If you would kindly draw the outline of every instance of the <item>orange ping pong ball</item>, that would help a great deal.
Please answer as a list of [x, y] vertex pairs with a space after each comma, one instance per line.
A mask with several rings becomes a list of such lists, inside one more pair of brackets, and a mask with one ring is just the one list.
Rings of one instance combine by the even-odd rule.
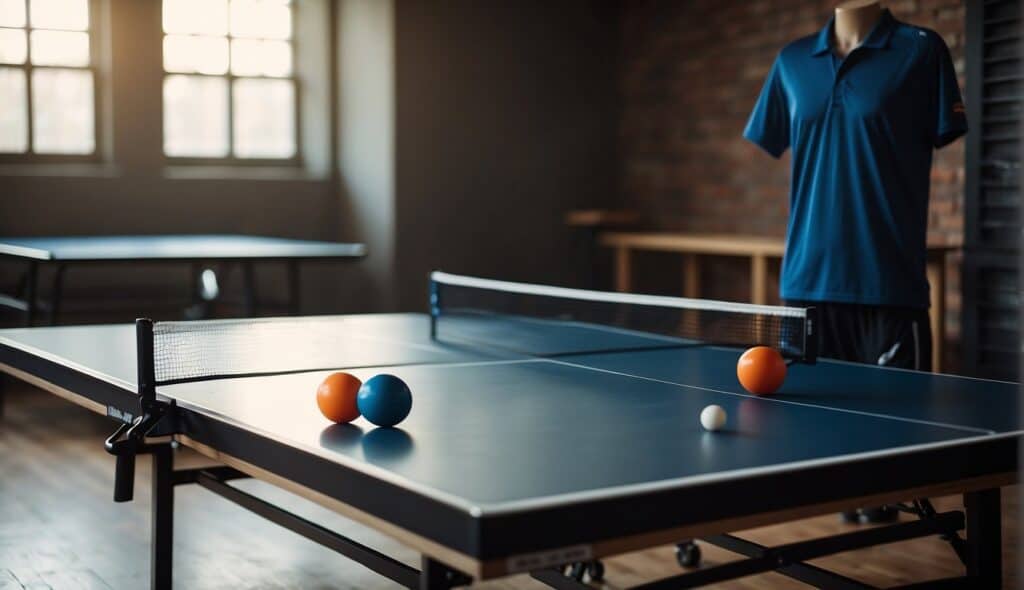
[[317, 404], [322, 414], [330, 420], [336, 423], [346, 423], [356, 419], [361, 415], [357, 405], [357, 393], [363, 383], [353, 375], [343, 372], [336, 372], [327, 376], [317, 389]]
[[764, 346], [756, 346], [745, 351], [738, 361], [737, 368], [737, 376], [742, 386], [751, 393], [758, 395], [768, 395], [774, 393], [782, 385], [787, 373], [787, 367], [781, 354], [773, 348]]

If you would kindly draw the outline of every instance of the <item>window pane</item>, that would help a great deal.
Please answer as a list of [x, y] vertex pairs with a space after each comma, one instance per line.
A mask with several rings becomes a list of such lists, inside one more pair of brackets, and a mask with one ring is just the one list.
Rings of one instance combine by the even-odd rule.
[[272, 76], [277, 77], [290, 76], [292, 69], [292, 59], [290, 42], [284, 41], [265, 41], [245, 39], [234, 39], [231, 45], [231, 64], [232, 71], [235, 75], [250, 76]]
[[281, 39], [287, 39], [291, 37], [291, 7], [279, 1], [267, 0], [231, 0], [231, 32], [232, 36]]
[[36, 30], [31, 32], [31, 62], [36, 65], [85, 66], [89, 65], [89, 33], [79, 32], [47, 31]]
[[41, 153], [84, 154], [92, 153], [95, 147], [94, 130], [94, 100], [92, 72], [82, 70], [38, 69], [32, 72], [32, 92], [34, 151]]
[[163, 0], [163, 28], [166, 33], [220, 35], [227, 35], [227, 0]]
[[41, 28], [83, 31], [87, 30], [89, 25], [89, 15], [88, 0], [30, 0], [30, 7], [31, 23], [33, 27]]
[[21, 153], [26, 152], [28, 148], [27, 101], [25, 71], [19, 69], [11, 68], [0, 68], [0, 104], [5, 105], [0, 110], [0, 152], [9, 153]]
[[228, 128], [227, 81], [222, 78], [212, 78], [196, 76], [172, 75], [166, 77], [164, 83], [164, 153], [170, 156], [221, 157], [228, 156]]
[[294, 118], [295, 114], [295, 96], [293, 83], [288, 80], [256, 79], [238, 79], [234, 86], [234, 150], [237, 157], [289, 158], [296, 154]]
[[19, 27], [24, 27], [26, 23], [25, 6], [24, 0], [0, 0], [0, 26]]
[[226, 37], [193, 36], [167, 35], [164, 40], [164, 70], [171, 72], [191, 72], [209, 74], [223, 74], [227, 72], [228, 64], [228, 45]]
[[27, 57], [27, 51], [26, 36], [24, 30], [12, 29], [0, 29], [0, 63], [10, 63], [19, 64], [24, 63]]

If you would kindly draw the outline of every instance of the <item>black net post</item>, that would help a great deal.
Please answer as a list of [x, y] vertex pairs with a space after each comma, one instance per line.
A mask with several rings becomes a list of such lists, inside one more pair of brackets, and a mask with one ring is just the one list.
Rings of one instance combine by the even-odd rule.
[[146, 318], [138, 318], [136, 322], [138, 391], [143, 401], [151, 401], [155, 399], [155, 380], [153, 334], [153, 321]]
[[136, 456], [142, 446], [141, 439], [150, 425], [148, 421], [152, 419], [148, 411], [155, 402], [155, 378], [153, 344], [153, 321], [148, 319], [136, 319], [137, 350], [137, 368], [138, 390], [140, 397], [140, 411], [139, 416], [134, 423], [122, 425], [105, 443], [106, 451], [116, 456], [114, 492], [114, 502], [130, 502], [133, 497]]
[[804, 326], [803, 361], [809, 364], [815, 364], [818, 352], [819, 329], [817, 308], [811, 307], [806, 308]]

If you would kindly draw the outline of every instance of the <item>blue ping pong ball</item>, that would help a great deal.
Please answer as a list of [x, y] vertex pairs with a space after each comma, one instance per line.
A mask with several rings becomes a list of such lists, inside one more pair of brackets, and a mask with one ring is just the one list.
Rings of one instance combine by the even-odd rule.
[[360, 412], [367, 420], [376, 425], [385, 427], [394, 426], [403, 420], [410, 413], [412, 402], [412, 397], [409, 387], [398, 377], [388, 374], [381, 374], [370, 378], [363, 383], [357, 394], [357, 405]]

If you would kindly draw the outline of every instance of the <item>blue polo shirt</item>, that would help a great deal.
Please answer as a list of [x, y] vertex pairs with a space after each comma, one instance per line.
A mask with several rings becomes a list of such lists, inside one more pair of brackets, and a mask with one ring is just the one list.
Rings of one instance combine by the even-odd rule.
[[776, 58], [743, 135], [775, 157], [792, 148], [790, 203], [786, 254], [782, 265], [781, 296], [787, 299], [927, 308], [929, 301], [926, 274], [926, 241], [932, 149], [946, 145], [966, 132], [968, 124], [948, 47], [937, 33], [897, 21], [887, 10], [868, 37], [843, 60], [832, 51], [832, 21], [819, 33], [788, 44]]

